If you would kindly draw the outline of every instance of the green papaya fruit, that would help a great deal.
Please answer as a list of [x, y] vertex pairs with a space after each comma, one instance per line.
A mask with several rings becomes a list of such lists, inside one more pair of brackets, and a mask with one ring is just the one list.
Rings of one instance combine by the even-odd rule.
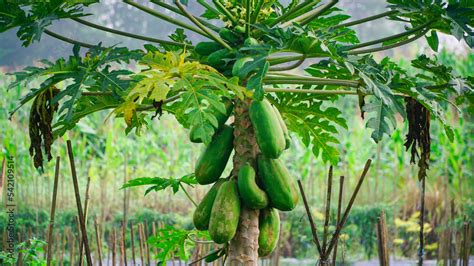
[[256, 175], [254, 169], [248, 163], [239, 169], [238, 176], [238, 187], [240, 195], [244, 205], [250, 209], [260, 209], [265, 208], [268, 204], [268, 198], [266, 194], [263, 190], [259, 188], [256, 182]]
[[259, 231], [260, 231], [258, 239], [258, 245], [259, 243], [258, 251], [258, 256], [263, 257], [270, 255], [275, 248], [278, 242], [280, 230], [280, 219], [279, 214], [277, 210], [272, 208], [266, 208], [261, 210], [259, 216]]
[[219, 189], [212, 208], [209, 226], [209, 233], [213, 241], [219, 244], [225, 243], [231, 240], [234, 236], [237, 230], [240, 214], [240, 202], [236, 180], [230, 180], [223, 183]]
[[233, 128], [229, 126], [224, 125], [222, 129], [218, 131], [209, 145], [205, 149], [201, 155], [196, 165], [195, 170], [195, 175], [197, 180], [199, 184], [203, 185], [212, 183], [218, 180], [224, 170], [226, 166], [233, 148]]
[[263, 188], [269, 199], [269, 206], [273, 207], [282, 211], [289, 211], [295, 208], [298, 202], [298, 192], [295, 181], [290, 175], [287, 169], [279, 159], [272, 159], [259, 154], [257, 161], [258, 161], [258, 174], [262, 183]]
[[222, 45], [216, 42], [200, 42], [195, 46], [194, 51], [200, 55], [203, 56], [207, 56], [213, 53], [218, 50], [220, 50], [223, 48]]
[[246, 33], [244, 32], [246, 31], [245, 26], [240, 25], [235, 27], [236, 32], [242, 33]]
[[[227, 98], [224, 98], [224, 102], [226, 110], [225, 114], [213, 108], [211, 111], [215, 116], [217, 121], [218, 121], [218, 128], [221, 128], [222, 124], [223, 126], [228, 119], [228, 118], [231, 114], [233, 109], [233, 104], [231, 100]], [[192, 127], [189, 133], [189, 137], [191, 142], [196, 143], [202, 143], [203, 141], [199, 135], [197, 134], [196, 127]]]
[[231, 53], [229, 50], [225, 49], [220, 49], [222, 50], [218, 50], [212, 53], [207, 57], [207, 61], [209, 65], [214, 66], [218, 66], [220, 67], [226, 64], [226, 63], [225, 59], [231, 57]]
[[254, 101], [251, 103], [249, 113], [251, 121], [255, 131], [256, 139], [262, 153], [269, 158], [278, 158], [285, 149], [286, 143], [283, 130], [272, 106], [266, 99], [259, 101]]
[[248, 38], [244, 41], [244, 45], [247, 46], [258, 46], [259, 44], [258, 40], [254, 38], [250, 37]]
[[212, 207], [216, 197], [218, 190], [225, 180], [226, 179], [219, 179], [211, 188], [207, 193], [199, 204], [196, 208], [193, 215], [193, 223], [197, 230], [207, 230], [209, 226], [209, 222], [211, 214]]
[[229, 29], [227, 28], [222, 28], [219, 32], [219, 36], [226, 41], [232, 44], [235, 44], [239, 42], [241, 38], [240, 37], [240, 36]]
[[232, 71], [232, 75], [235, 76], [239, 76], [241, 68], [248, 62], [253, 61], [253, 58], [251, 57], [244, 57], [237, 59], [233, 66]]
[[279, 111], [276, 107], [272, 105], [273, 108], [278, 119], [280, 123], [281, 128], [282, 128], [285, 140], [285, 149], [287, 149], [290, 147], [291, 143], [291, 137], [290, 137], [288, 129]]

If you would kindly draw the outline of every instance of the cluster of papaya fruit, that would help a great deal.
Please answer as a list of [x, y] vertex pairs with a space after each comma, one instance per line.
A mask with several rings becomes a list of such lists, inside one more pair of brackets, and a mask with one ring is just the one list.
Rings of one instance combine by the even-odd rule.
[[[235, 50], [228, 50], [219, 43], [215, 42], [199, 42], [193, 50], [200, 56], [203, 57], [206, 64], [218, 70], [226, 76], [238, 76], [238, 71], [242, 65], [252, 59], [248, 57], [238, 58], [237, 54]], [[242, 34], [237, 31], [233, 31], [227, 28], [222, 28], [219, 32], [220, 37], [233, 47], [243, 46], [249, 47], [259, 45], [259, 41], [254, 38], [244, 38]]]
[[[260, 210], [259, 219], [259, 256], [268, 256], [276, 246], [278, 240], [280, 228], [280, 219], [278, 211], [288, 211], [293, 209], [298, 201], [298, 194], [295, 182], [280, 159], [278, 159], [282, 152], [290, 146], [290, 139], [287, 128], [277, 108], [267, 100], [262, 101], [254, 101], [250, 104], [249, 113], [255, 136], [260, 152], [253, 167], [249, 162], [241, 166], [235, 176], [221, 178], [234, 147], [234, 127], [225, 124], [228, 117], [232, 115], [233, 106], [232, 101], [226, 99], [227, 114], [217, 114], [219, 126], [211, 142], [202, 153], [196, 165], [195, 174], [198, 183], [202, 185], [214, 184], [197, 207], [194, 213], [193, 220], [195, 227], [199, 230], [208, 230], [211, 237], [216, 243], [223, 244], [231, 240], [236, 233], [238, 227], [241, 208]], [[191, 142], [202, 142], [193, 136], [193, 128], [190, 132]]]

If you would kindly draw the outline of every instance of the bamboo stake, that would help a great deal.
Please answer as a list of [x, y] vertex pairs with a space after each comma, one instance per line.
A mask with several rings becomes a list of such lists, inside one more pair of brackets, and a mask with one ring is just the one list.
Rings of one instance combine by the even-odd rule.
[[142, 264], [140, 265], [145, 265], [144, 263], [143, 246], [142, 228], [142, 226], [139, 222], [138, 226], [139, 242], [140, 252], [141, 262]]
[[146, 258], [148, 265], [150, 265], [150, 259], [149, 248], [147, 240], [148, 240], [148, 235], [147, 231], [148, 225], [147, 220], [144, 221], [143, 232], [144, 246], [145, 250]]
[[471, 245], [471, 226], [470, 221], [465, 221], [463, 225], [463, 241], [461, 249], [463, 250], [462, 263], [463, 266], [468, 266], [469, 262], [470, 249]]
[[421, 193], [420, 198], [421, 204], [420, 211], [419, 226], [420, 224], [419, 239], [418, 262], [418, 266], [423, 266], [424, 256], [424, 221], [425, 201], [425, 177], [423, 177], [421, 181]]
[[100, 237], [99, 230], [96, 217], [95, 219], [94, 217], [94, 223], [96, 239], [97, 247], [98, 254], [99, 266], [102, 266], [102, 253], [101, 248], [102, 250], [102, 245]]
[[52, 235], [53, 235], [54, 225], [54, 221], [56, 206], [57, 194], [58, 182], [59, 172], [60, 162], [60, 158], [58, 155], [56, 158], [56, 162], [54, 180], [53, 191], [53, 195], [50, 214], [50, 221], [48, 229], [47, 246], [47, 266], [51, 266], [53, 244], [54, 246]]
[[[338, 205], [336, 221], [336, 224], [339, 224], [340, 220], [341, 211], [342, 207], [343, 194], [344, 182], [344, 176], [341, 176], [339, 181], [339, 186]], [[333, 256], [333, 261], [332, 265], [336, 265], [337, 253], [338, 239], [336, 239], [336, 242], [334, 247]]]
[[69, 159], [70, 160], [71, 172], [73, 180], [74, 189], [75, 193], [76, 203], [78, 211], [80, 224], [81, 226], [82, 238], [84, 242], [86, 254], [87, 261], [88, 265], [92, 265], [91, 253], [90, 251], [86, 228], [85, 226], [84, 215], [81, 204], [79, 189], [77, 178], [76, 170], [75, 166], [73, 153], [72, 149], [72, 145], [70, 140], [68, 140], [67, 143], [67, 147]]
[[332, 186], [333, 168], [332, 164], [329, 169], [328, 178], [327, 191], [326, 196], [325, 217], [324, 224], [323, 243], [323, 247], [322, 249], [325, 254], [326, 251], [327, 241], [327, 237], [329, 225], [330, 217], [330, 210], [331, 202]]
[[[55, 237], [56, 241], [55, 240], [56, 245], [55, 256], [59, 262], [60, 259], [61, 251], [62, 242], [61, 244], [60, 234], [57, 232]], [[49, 245], [48, 248], [49, 250], [49, 247], [51, 247], [52, 250], [53, 245], [50, 246]], [[53, 237], [52, 235], [51, 237]]]
[[121, 245], [121, 249], [123, 261], [123, 265], [127, 266], [126, 245], [125, 247], [126, 228], [126, 226], [125, 221], [122, 221], [122, 230]]
[[71, 237], [70, 246], [71, 244], [70, 253], [70, 261], [71, 265], [74, 265], [75, 249], [75, 241], [76, 243], [74, 235], [73, 235], [71, 231]]
[[[85, 198], [84, 209], [84, 221], [87, 227], [88, 208], [89, 202], [90, 178], [91, 179], [89, 175], [87, 179]], [[80, 244], [79, 251], [81, 266], [83, 265], [83, 248], [84, 244], [82, 239], [81, 237], [81, 242]]]
[[350, 211], [355, 201], [357, 195], [363, 182], [372, 162], [371, 159], [368, 159], [364, 167], [364, 169], [353, 193], [346, 209], [345, 210], [340, 222], [337, 226], [332, 238], [329, 246], [327, 250], [326, 249], [326, 254], [330, 254], [333, 247], [334, 247], [336, 239], [338, 239], [344, 225], [346, 221]]
[[[80, 250], [80, 246], [81, 248], [83, 241], [82, 243], [81, 229], [80, 222], [78, 217], [77, 215], [75, 216], [77, 229], [78, 235], [78, 251]], [[83, 258], [82, 253], [81, 255], [79, 251], [79, 260], [78, 264], [82, 266], [83, 262]]]
[[132, 259], [133, 265], [136, 265], [135, 252], [134, 240], [134, 236], [133, 221], [131, 221], [130, 224], [130, 233], [131, 245], [132, 255]]
[[381, 266], [388, 266], [389, 264], [389, 256], [387, 244], [387, 235], [386, 220], [384, 211], [382, 211], [378, 219], [377, 224], [377, 231], [378, 248], [379, 262]]
[[116, 228], [113, 228], [112, 237], [112, 265], [115, 266], [116, 264]]
[[303, 201], [310, 224], [311, 229], [313, 238], [313, 241], [316, 245], [318, 251], [321, 256], [323, 253], [323, 249], [322, 251], [321, 246], [317, 233], [317, 229], [313, 219], [311, 213], [304, 191], [301, 180], [297, 180], [300, 191], [301, 195], [302, 195]]

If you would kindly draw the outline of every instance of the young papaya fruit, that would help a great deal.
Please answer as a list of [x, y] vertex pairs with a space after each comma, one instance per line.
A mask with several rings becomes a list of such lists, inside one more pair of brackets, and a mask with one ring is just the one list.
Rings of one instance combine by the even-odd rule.
[[253, 125], [257, 142], [261, 151], [266, 157], [273, 158], [278, 158], [285, 149], [286, 143], [283, 130], [272, 106], [266, 99], [259, 101], [253, 101], [250, 106], [249, 113], [252, 124]]
[[233, 53], [226, 49], [220, 49], [222, 50], [218, 50], [212, 53], [207, 57], [207, 61], [209, 65], [213, 66], [220, 67], [226, 64], [225, 58], [230, 58], [232, 54]]
[[267, 194], [269, 199], [269, 206], [282, 211], [289, 211], [295, 208], [298, 202], [298, 192], [295, 181], [290, 175], [287, 169], [279, 159], [272, 159], [260, 154], [257, 159], [258, 165], [258, 173], [264, 190]]
[[245, 33], [246, 29], [245, 30], [245, 26], [240, 25], [235, 27], [235, 31], [239, 33]]
[[247, 208], [252, 209], [260, 209], [265, 208], [268, 204], [268, 198], [265, 192], [257, 185], [256, 180], [256, 175], [253, 167], [248, 164], [246, 164], [239, 169], [238, 176], [238, 185], [239, 193], [241, 197], [243, 203]]
[[229, 126], [224, 125], [217, 133], [209, 145], [205, 149], [201, 155], [196, 165], [195, 170], [195, 175], [198, 182], [200, 185], [210, 184], [218, 180], [224, 170], [226, 166], [233, 148], [233, 128]]
[[232, 75], [235, 76], [239, 76], [241, 68], [248, 62], [255, 60], [251, 57], [243, 57], [238, 59], [237, 59], [233, 66], [232, 71]]
[[226, 41], [232, 44], [236, 44], [241, 40], [240, 36], [229, 29], [227, 28], [222, 28], [219, 32], [219, 36]]
[[[225, 106], [226, 110], [225, 114], [219, 111], [214, 108], [212, 108], [211, 113], [215, 115], [217, 122], [218, 120], [218, 127], [216, 128], [221, 128], [225, 123], [228, 119], [232, 112], [233, 108], [233, 104], [231, 100], [227, 98], [223, 99]], [[191, 142], [196, 143], [201, 143], [203, 142], [202, 138], [198, 135], [195, 127], [192, 127], [189, 133], [189, 137]]]
[[263, 257], [270, 255], [275, 248], [277, 244], [279, 238], [280, 228], [280, 219], [279, 214], [277, 210], [272, 208], [266, 208], [261, 210], [259, 216], [259, 231], [260, 231], [258, 239], [258, 245], [259, 243], [258, 251], [258, 256]]
[[207, 230], [209, 226], [210, 219], [212, 207], [216, 197], [218, 190], [225, 180], [226, 179], [219, 179], [211, 188], [207, 193], [199, 204], [196, 208], [193, 215], [193, 223], [197, 230]]
[[244, 41], [244, 45], [247, 46], [258, 46], [259, 44], [258, 40], [254, 38], [250, 37], [248, 38]]
[[216, 42], [200, 42], [195, 46], [194, 51], [200, 55], [203, 56], [207, 56], [213, 53], [218, 50], [220, 50], [223, 48], [222, 45]]
[[236, 180], [230, 180], [223, 183], [219, 189], [212, 208], [209, 226], [209, 233], [213, 241], [219, 244], [225, 243], [231, 240], [235, 235], [239, 221], [241, 207]]
[[276, 107], [272, 105], [273, 108], [278, 119], [280, 123], [281, 128], [282, 128], [285, 140], [285, 149], [287, 149], [290, 147], [291, 143], [291, 137], [290, 137], [288, 129], [279, 111]]

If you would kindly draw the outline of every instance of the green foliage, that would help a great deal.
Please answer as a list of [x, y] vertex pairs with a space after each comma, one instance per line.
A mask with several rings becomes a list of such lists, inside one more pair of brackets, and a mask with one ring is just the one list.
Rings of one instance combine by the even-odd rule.
[[279, 95], [279, 100], [275, 104], [282, 116], [289, 130], [298, 134], [305, 146], [312, 147], [313, 154], [318, 157], [320, 153], [323, 160], [331, 162], [333, 164], [337, 163], [339, 157], [339, 153], [335, 147], [330, 144], [340, 143], [334, 135], [338, 132], [336, 125], [347, 129], [346, 121], [340, 116], [341, 112], [337, 109], [333, 107], [323, 108], [323, 98], [319, 99], [309, 94], [294, 93], [292, 94], [286, 93]]
[[45, 252], [45, 248], [47, 243], [45, 241], [34, 238], [27, 240], [16, 245], [15, 248], [16, 253], [13, 256], [13, 258], [9, 256], [9, 253], [4, 251], [0, 252], [0, 261], [2, 261], [2, 265], [16, 265], [18, 262], [18, 256], [22, 255], [22, 265], [41, 266], [46, 265]]
[[0, 1], [0, 32], [4, 32], [13, 28], [19, 27], [17, 34], [25, 47], [35, 41], [39, 41], [44, 30], [56, 20], [79, 17], [87, 15], [83, 13], [83, 7], [98, 1], [92, 0], [76, 0], [71, 3], [71, 2], [59, 0], [53, 0], [42, 2], [34, 1], [23, 1], [20, 4], [13, 1]]
[[172, 189], [173, 193], [177, 193], [180, 188], [184, 189], [183, 184], [193, 187], [197, 182], [194, 174], [189, 174], [179, 178], [174, 178], [172, 177], [168, 178], [152, 177], [154, 178], [147, 177], [137, 178], [130, 180], [122, 186], [122, 189], [133, 187], [142, 186], [149, 186], [145, 192], [145, 195], [152, 191], [159, 191], [164, 190], [168, 188]]
[[156, 254], [156, 258], [160, 263], [160, 265], [166, 265], [166, 262], [176, 256], [182, 260], [187, 261], [191, 255], [191, 251], [196, 245], [195, 239], [209, 239], [207, 231], [202, 232], [197, 230], [188, 230], [176, 229], [170, 226], [158, 230], [155, 236], [149, 238], [148, 243], [153, 247], [158, 248], [158, 253]]

